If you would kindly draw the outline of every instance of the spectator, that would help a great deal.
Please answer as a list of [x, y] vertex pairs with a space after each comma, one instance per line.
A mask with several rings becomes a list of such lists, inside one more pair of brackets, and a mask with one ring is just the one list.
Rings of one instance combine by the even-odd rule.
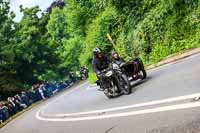
[[13, 101], [11, 97], [8, 97], [8, 101], [7, 99], [9, 107], [11, 108], [14, 114], [18, 112], [18, 109], [16, 105]]
[[14, 97], [11, 97], [12, 100], [16, 106], [15, 107], [17, 108], [17, 112], [21, 111], [23, 108], [24, 107], [20, 106], [20, 102]]
[[32, 91], [33, 95], [32, 93], [34, 101], [35, 102], [36, 102], [42, 99], [41, 94], [40, 96], [39, 90], [37, 85], [35, 85], [32, 87]]
[[3, 122], [7, 120], [10, 116], [8, 111], [8, 107], [6, 107], [4, 102], [2, 102], [1, 107], [3, 114]]
[[58, 92], [58, 90], [55, 84], [51, 83], [48, 83], [48, 89], [49, 87], [53, 95], [54, 94]]
[[44, 93], [42, 85], [41, 84], [39, 88], [38, 88], [40, 96], [43, 98], [41, 99], [45, 99]]
[[35, 90], [34, 92], [33, 87], [31, 90], [27, 92], [27, 95], [29, 99], [30, 103], [31, 104], [37, 101], [36, 95], [35, 94]]
[[2, 103], [0, 101], [0, 124], [2, 124], [4, 119], [3, 111], [2, 107]]
[[22, 99], [21, 98], [18, 94], [14, 96], [16, 100], [19, 100], [17, 101], [22, 102]]
[[22, 91], [24, 92], [21, 92], [21, 96], [22, 102], [26, 104], [28, 106], [30, 106], [30, 102], [28, 97], [26, 93], [27, 92]]
[[20, 96], [18, 95], [16, 95], [14, 96], [16, 104], [19, 106], [20, 110], [24, 110], [22, 109], [27, 108], [27, 105], [24, 103], [23, 102]]
[[38, 101], [42, 99], [48, 98], [58, 91], [59, 90], [61, 90], [69, 86], [70, 84], [70, 82], [61, 82], [53, 84], [48, 82], [42, 84], [41, 85], [37, 84], [32, 86], [32, 89], [26, 92], [24, 91], [23, 90], [19, 96], [18, 94], [13, 97], [9, 97], [7, 98], [7, 102], [2, 102], [0, 98], [0, 124], [7, 120], [10, 117], [14, 115], [18, 112], [29, 106], [33, 103]]
[[44, 83], [43, 86], [44, 96], [48, 98], [50, 98], [52, 94], [53, 91], [51, 87], [46, 83]]
[[10, 116], [12, 116], [17, 113], [17, 111], [15, 107], [11, 104], [8, 102], [7, 105]]

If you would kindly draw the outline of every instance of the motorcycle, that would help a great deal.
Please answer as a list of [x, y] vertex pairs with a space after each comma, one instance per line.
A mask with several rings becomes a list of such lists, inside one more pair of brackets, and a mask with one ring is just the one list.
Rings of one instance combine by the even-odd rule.
[[82, 81], [83, 80], [84, 80], [88, 78], [88, 71], [85, 69], [80, 71]]
[[128, 77], [124, 74], [122, 72], [118, 66], [117, 66], [113, 63], [112, 62], [111, 67], [108, 68], [103, 70], [101, 73], [101, 76], [103, 76], [104, 81], [98, 81], [97, 86], [98, 84], [104, 93], [108, 98], [112, 98], [120, 95], [121, 93], [126, 94], [130, 94], [131, 92], [130, 82], [128, 81]]

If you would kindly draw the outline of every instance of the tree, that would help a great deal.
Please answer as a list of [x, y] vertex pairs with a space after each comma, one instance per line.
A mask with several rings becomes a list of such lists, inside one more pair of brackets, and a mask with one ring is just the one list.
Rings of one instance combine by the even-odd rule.
[[48, 33], [50, 35], [51, 39], [50, 41], [51, 45], [53, 45], [57, 50], [62, 49], [63, 45], [63, 40], [64, 38], [68, 38], [70, 37], [68, 31], [68, 25], [67, 21], [66, 17], [67, 18], [66, 14], [64, 14], [64, 12], [58, 8], [54, 8], [50, 16], [50, 18], [47, 25]]
[[108, 40], [107, 35], [108, 34], [109, 34], [114, 38], [112, 39], [116, 39], [116, 35], [118, 30], [118, 26], [119, 24], [117, 12], [112, 8], [106, 8], [105, 11], [101, 12], [89, 26], [88, 29], [86, 39], [86, 45], [83, 51], [85, 52], [81, 54], [80, 60], [83, 66], [84, 65], [90, 66], [91, 64], [92, 53], [92, 49], [95, 47], [99, 47], [103, 49], [103, 50], [108, 53], [116, 46], [113, 46], [111, 42]]
[[15, 71], [12, 66], [14, 57], [12, 49], [13, 45], [11, 44], [13, 36], [13, 28], [12, 28], [14, 25], [13, 19], [15, 16], [15, 14], [14, 13], [9, 11], [10, 7], [9, 6], [9, 2], [3, 1], [1, 0], [0, 3], [0, 28], [1, 26], [0, 33], [0, 93], [3, 95], [5, 95], [8, 89], [10, 93], [14, 93], [12, 92], [15, 91]]
[[[21, 11], [23, 12], [23, 16], [22, 20], [18, 23], [16, 27], [15, 38], [15, 43], [17, 44], [15, 48], [15, 55], [16, 53], [15, 60], [17, 61], [15, 65], [17, 72], [17, 78], [19, 78], [22, 83], [32, 84], [36, 82], [38, 82], [38, 76], [39, 76], [44, 73], [47, 69], [51, 69], [54, 65], [56, 65], [57, 60], [57, 56], [55, 55], [54, 50], [48, 43], [48, 35], [44, 33], [46, 33], [47, 32], [46, 25], [47, 24], [48, 16], [43, 15], [42, 19], [38, 18], [37, 14], [40, 10], [39, 7], [34, 7], [29, 9], [27, 8], [23, 9], [21, 6]], [[45, 16], [46, 18], [47, 20], [45, 20]]]

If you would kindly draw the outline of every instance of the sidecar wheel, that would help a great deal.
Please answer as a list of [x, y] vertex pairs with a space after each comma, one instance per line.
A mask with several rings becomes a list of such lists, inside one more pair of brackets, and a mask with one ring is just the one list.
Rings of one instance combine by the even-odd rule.
[[141, 71], [142, 74], [140, 75], [142, 76], [141, 79], [145, 79], [147, 76], [146, 70], [144, 69], [142, 70]]
[[138, 63], [139, 61], [141, 71], [140, 72], [142, 77], [141, 78], [141, 79], [145, 79], [147, 76], [147, 74], [142, 61], [139, 57], [138, 59]]

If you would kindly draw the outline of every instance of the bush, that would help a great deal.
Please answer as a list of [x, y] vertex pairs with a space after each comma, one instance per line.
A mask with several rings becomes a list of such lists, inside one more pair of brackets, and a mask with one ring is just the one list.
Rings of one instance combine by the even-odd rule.
[[93, 72], [89, 72], [89, 79], [88, 79], [91, 85], [92, 84], [93, 84], [98, 80], [95, 73]]

